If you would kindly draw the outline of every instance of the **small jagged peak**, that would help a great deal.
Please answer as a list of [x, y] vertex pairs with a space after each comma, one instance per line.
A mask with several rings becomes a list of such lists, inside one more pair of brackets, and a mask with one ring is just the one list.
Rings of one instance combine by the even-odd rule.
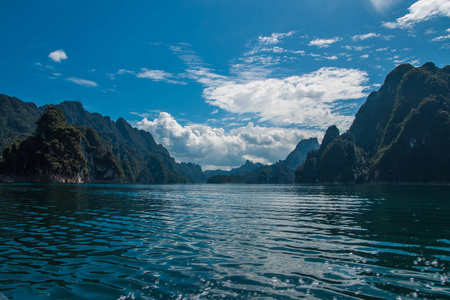
[[121, 117], [117, 119], [116, 124], [119, 125], [124, 126], [128, 128], [128, 127], [132, 127], [131, 126], [124, 118]]
[[412, 69], [415, 67], [410, 64], [402, 64], [398, 66], [386, 76], [384, 83], [384, 85], [388, 85], [392, 83], [392, 84], [397, 85], [405, 74]]
[[70, 107], [72, 109], [76, 109], [78, 111], [84, 111], [84, 108], [81, 102], [77, 101], [64, 101], [58, 106], [66, 107]]
[[429, 71], [432, 71], [438, 68], [436, 66], [433, 62], [428, 62], [424, 64], [423, 64], [421, 68]]
[[442, 69], [445, 73], [450, 74], [450, 65], [447, 65], [442, 68], [444, 69]]
[[297, 144], [296, 149], [300, 149], [301, 148], [305, 145], [310, 144], [317, 144], [317, 145], [319, 144], [317, 139], [316, 137], [312, 137], [308, 139], [303, 139]]
[[321, 148], [322, 149], [323, 149], [336, 138], [338, 137], [340, 133], [338, 128], [334, 125], [333, 125], [328, 128], [322, 141]]

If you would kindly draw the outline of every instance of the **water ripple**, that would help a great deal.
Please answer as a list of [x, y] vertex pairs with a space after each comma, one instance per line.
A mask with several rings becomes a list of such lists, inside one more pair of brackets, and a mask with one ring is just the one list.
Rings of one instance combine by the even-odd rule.
[[131, 185], [0, 185], [0, 290], [11, 299], [155, 299], [159, 298], [188, 299], [242, 298], [271, 299], [376, 299], [415, 298], [442, 299], [450, 297], [449, 269], [450, 251], [449, 187], [421, 186], [308, 186], [192, 185], [153, 186]]

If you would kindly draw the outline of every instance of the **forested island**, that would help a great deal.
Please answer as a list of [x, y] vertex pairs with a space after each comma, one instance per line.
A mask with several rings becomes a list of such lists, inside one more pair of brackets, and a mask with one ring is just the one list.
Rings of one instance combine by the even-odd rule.
[[341, 134], [336, 126], [329, 127], [320, 145], [315, 138], [300, 141], [295, 149], [283, 160], [269, 166], [247, 162], [239, 168], [228, 171], [217, 170], [203, 172], [200, 166], [192, 163], [177, 163], [162, 145], [157, 144], [150, 133], [133, 127], [121, 118], [115, 121], [96, 113], [88, 113], [79, 102], [67, 101], [60, 104], [41, 107], [4, 95], [0, 95], [0, 149], [3, 154], [0, 161], [0, 182], [53, 182], [76, 183], [98, 182], [127, 183], [149, 183], [153, 184], [206, 182], [211, 183], [330, 183], [450, 183], [450, 65], [440, 69], [431, 62], [417, 68], [408, 64], [400, 65], [387, 76], [379, 91], [371, 93], [356, 115], [353, 124], [347, 132]]

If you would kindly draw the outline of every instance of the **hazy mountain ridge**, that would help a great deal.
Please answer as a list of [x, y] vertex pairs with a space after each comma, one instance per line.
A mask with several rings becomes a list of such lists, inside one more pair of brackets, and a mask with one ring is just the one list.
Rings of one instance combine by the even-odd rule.
[[387, 182], [391, 183], [410, 182], [450, 182], [450, 67], [438, 68], [432, 63], [427, 63], [418, 69], [408, 64], [399, 66], [389, 74], [379, 91], [371, 93], [359, 110], [351, 127], [346, 133], [340, 135], [336, 127], [330, 127], [327, 131], [321, 146], [317, 151], [310, 151], [306, 160], [296, 171], [296, 183], [327, 182]]
[[265, 166], [266, 165], [264, 165], [260, 163], [254, 163], [248, 160], [246, 160], [246, 162], [241, 166], [237, 168], [234, 168], [228, 171], [223, 170], [219, 169], [215, 170], [208, 170], [203, 172], [206, 178], [207, 178], [218, 175], [236, 175], [241, 176]]
[[[298, 143], [295, 149], [287, 156], [285, 160], [281, 160], [273, 165], [257, 167], [254, 163], [252, 167], [257, 168], [249, 172], [242, 174], [236, 172], [229, 174], [219, 174], [208, 178], [207, 183], [237, 183], [260, 184], [289, 184], [294, 183], [294, 174], [296, 167], [303, 163], [306, 158], [308, 152], [318, 148], [319, 144], [316, 138], [311, 138], [302, 140]], [[247, 166], [247, 171], [252, 163], [247, 161], [245, 165], [236, 170], [242, 169], [243, 167]]]

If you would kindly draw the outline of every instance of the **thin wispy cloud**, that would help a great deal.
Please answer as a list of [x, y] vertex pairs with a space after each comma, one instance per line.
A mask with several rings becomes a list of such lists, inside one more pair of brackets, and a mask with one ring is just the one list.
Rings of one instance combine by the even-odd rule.
[[60, 62], [67, 59], [68, 57], [64, 51], [65, 50], [60, 49], [52, 52], [47, 56], [54, 61], [59, 63]]
[[378, 37], [382, 36], [380, 34], [372, 33], [369, 33], [361, 35], [356, 35], [352, 37], [352, 40], [355, 41], [361, 41], [371, 38]]
[[178, 80], [177, 81], [178, 75], [166, 72], [162, 70], [154, 70], [145, 68], [141, 68], [139, 72], [137, 72], [125, 69], [121, 69], [115, 73], [119, 75], [127, 74], [132, 75], [138, 78], [149, 79], [156, 82], [164, 82], [174, 84], [181, 84], [185, 85], [187, 83], [186, 82]]
[[370, 48], [370, 46], [358, 46], [344, 45], [346, 46], [341, 46], [344, 48], [351, 51], [357, 51], [359, 52], [364, 50]]
[[419, 0], [413, 4], [408, 9], [409, 13], [399, 18], [394, 22], [384, 22], [383, 25], [384, 27], [392, 29], [398, 28], [405, 29], [411, 29], [415, 24], [429, 20], [433, 18], [442, 17], [450, 17], [450, 1], [446, 0]]
[[432, 41], [436, 42], [448, 40], [450, 39], [450, 29], [447, 29], [447, 33], [448, 33], [447, 35], [439, 36], [435, 38], [432, 39]]
[[295, 35], [296, 31], [292, 31], [285, 33], [273, 33], [269, 36], [259, 36], [256, 42], [251, 43], [251, 50], [244, 54], [248, 56], [254, 55], [260, 52], [274, 52], [281, 53], [285, 51], [283, 48], [274, 45], [281, 43], [285, 38]]
[[283, 38], [291, 36], [295, 34], [295, 31], [291, 31], [287, 33], [272, 33], [271, 36], [260, 36], [258, 37], [258, 41], [262, 44], [269, 45], [278, 44]]
[[45, 71], [46, 70], [53, 70], [55, 69], [54, 66], [50, 65], [46, 65], [39, 62], [35, 62], [34, 65], [36, 67], [41, 70]]
[[307, 44], [310, 46], [316, 46], [320, 48], [326, 48], [333, 44], [342, 40], [342, 38], [340, 37], [335, 37], [333, 38], [327, 39], [323, 39], [317, 38], [309, 42], [311, 43]]
[[76, 84], [79, 85], [87, 87], [97, 87], [98, 85], [96, 82], [80, 78], [74, 77], [67, 77], [66, 80]]

